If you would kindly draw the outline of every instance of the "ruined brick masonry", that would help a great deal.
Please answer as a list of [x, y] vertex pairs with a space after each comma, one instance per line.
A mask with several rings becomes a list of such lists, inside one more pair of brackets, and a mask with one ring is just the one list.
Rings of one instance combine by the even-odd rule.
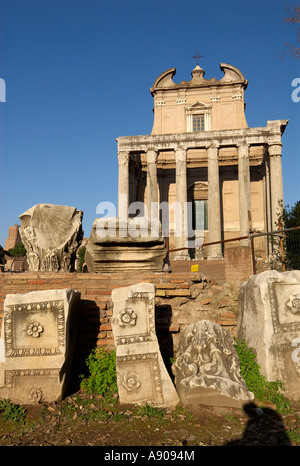
[[225, 267], [224, 263], [217, 265], [214, 260], [215, 276], [219, 276], [220, 280], [210, 280], [213, 269], [196, 273], [185, 271], [175, 271], [171, 273], [151, 273], [138, 277], [134, 274], [88, 274], [39, 272], [13, 273], [0, 273], [0, 317], [2, 322], [4, 301], [6, 294], [15, 293], [26, 293], [31, 291], [70, 288], [81, 292], [79, 315], [79, 326], [77, 332], [76, 344], [77, 354], [83, 356], [89, 353], [94, 347], [99, 346], [110, 348], [114, 347], [111, 323], [112, 312], [111, 305], [111, 293], [112, 289], [141, 282], [150, 282], [156, 285], [156, 324], [158, 337], [164, 340], [172, 341], [172, 346], [175, 353], [179, 336], [189, 323], [199, 320], [208, 319], [218, 323], [234, 334], [237, 322], [239, 282], [225, 283]]

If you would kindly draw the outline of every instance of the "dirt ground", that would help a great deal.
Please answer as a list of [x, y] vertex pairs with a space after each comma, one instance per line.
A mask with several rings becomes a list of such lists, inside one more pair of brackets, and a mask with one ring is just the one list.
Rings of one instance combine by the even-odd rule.
[[88, 395], [78, 392], [60, 402], [26, 407], [26, 416], [21, 423], [11, 419], [5, 420], [0, 415], [0, 446], [137, 446], [182, 447], [215, 446], [300, 446], [300, 404], [294, 404], [289, 414], [279, 414], [274, 405], [257, 403], [247, 405], [244, 409], [193, 405], [179, 405], [175, 408], [165, 409], [152, 409], [148, 406], [141, 407], [129, 405], [120, 405], [116, 398], [108, 403], [100, 397]]

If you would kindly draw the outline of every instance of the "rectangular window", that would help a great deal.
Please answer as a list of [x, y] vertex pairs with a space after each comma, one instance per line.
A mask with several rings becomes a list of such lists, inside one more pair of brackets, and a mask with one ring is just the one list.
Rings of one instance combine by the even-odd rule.
[[208, 230], [208, 217], [207, 200], [194, 200], [193, 205], [193, 229], [199, 231]]
[[198, 115], [193, 115], [193, 132], [204, 131], [205, 129], [205, 123], [204, 114], [200, 114]]

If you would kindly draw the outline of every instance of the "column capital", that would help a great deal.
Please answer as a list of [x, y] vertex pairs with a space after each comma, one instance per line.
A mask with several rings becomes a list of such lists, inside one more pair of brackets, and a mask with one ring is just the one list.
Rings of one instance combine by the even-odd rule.
[[282, 154], [282, 143], [275, 143], [273, 144], [269, 144], [268, 148], [268, 152], [270, 156], [270, 157], [275, 156], [281, 156]]
[[215, 140], [211, 141], [211, 142], [207, 144], [206, 149], [218, 149], [220, 146], [220, 141], [218, 140]]
[[239, 143], [238, 145], [237, 143], [238, 157], [241, 158], [248, 158], [249, 156], [249, 151], [250, 147], [248, 143]]
[[211, 144], [211, 145], [207, 147], [207, 153], [208, 159], [218, 159], [219, 145], [214, 143]]
[[157, 150], [151, 148], [146, 150], [146, 156], [147, 164], [154, 163], [156, 163], [157, 162], [158, 152]]
[[187, 151], [186, 147], [180, 145], [175, 148], [175, 156], [176, 162], [186, 162], [187, 158]]
[[119, 151], [118, 154], [118, 161], [119, 165], [123, 165], [128, 164], [129, 160], [129, 152], [127, 151]]

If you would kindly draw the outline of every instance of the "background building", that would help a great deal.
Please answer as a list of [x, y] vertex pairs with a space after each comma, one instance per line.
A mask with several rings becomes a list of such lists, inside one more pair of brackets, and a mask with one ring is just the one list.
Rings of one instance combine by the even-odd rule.
[[[154, 101], [154, 121], [151, 135], [118, 137], [119, 187], [119, 216], [128, 216], [128, 206], [135, 202], [146, 203], [148, 215], [162, 219], [163, 233], [170, 237], [169, 247], [178, 249], [204, 242], [217, 242], [225, 239], [247, 235], [249, 231], [249, 211], [251, 216], [253, 228], [262, 231], [270, 231], [276, 227], [283, 201], [282, 172], [281, 168], [282, 138], [288, 120], [268, 121], [265, 127], [248, 127], [245, 115], [244, 93], [249, 83], [237, 68], [221, 62], [220, 67], [224, 74], [221, 80], [205, 79], [205, 72], [198, 64], [192, 72], [192, 80], [174, 83], [175, 67], [164, 72], [155, 80], [150, 90]], [[205, 249], [205, 258], [210, 259], [220, 259], [223, 255], [223, 247], [220, 242]], [[176, 259], [193, 257], [194, 250], [182, 249], [176, 252]], [[162, 218], [162, 210], [158, 207], [163, 204], [169, 206], [168, 222]], [[188, 205], [187, 216], [169, 207], [174, 205], [183, 207]], [[183, 235], [177, 235], [175, 230], [180, 227]], [[244, 240], [243, 245], [247, 246], [249, 240]]]

